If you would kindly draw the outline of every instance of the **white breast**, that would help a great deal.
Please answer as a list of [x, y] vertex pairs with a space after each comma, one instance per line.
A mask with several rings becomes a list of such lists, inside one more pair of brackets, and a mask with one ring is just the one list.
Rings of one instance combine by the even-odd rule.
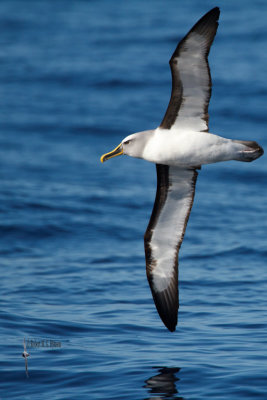
[[148, 161], [159, 164], [171, 165], [176, 166], [189, 167], [229, 160], [234, 158], [235, 150], [235, 146], [232, 140], [226, 139], [219, 136], [204, 132], [182, 131], [175, 129], [167, 130], [158, 128], [145, 146], [143, 153], [143, 158]]

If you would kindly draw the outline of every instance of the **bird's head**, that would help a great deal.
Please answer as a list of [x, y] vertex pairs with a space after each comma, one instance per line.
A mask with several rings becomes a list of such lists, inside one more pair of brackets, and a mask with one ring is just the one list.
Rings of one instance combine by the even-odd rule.
[[154, 131], [150, 130], [149, 131], [145, 131], [132, 134], [123, 139], [121, 143], [113, 150], [101, 156], [101, 162], [107, 161], [107, 160], [116, 156], [122, 155], [122, 154], [137, 158], [142, 158], [144, 149], [147, 142], [149, 138], [150, 138]]

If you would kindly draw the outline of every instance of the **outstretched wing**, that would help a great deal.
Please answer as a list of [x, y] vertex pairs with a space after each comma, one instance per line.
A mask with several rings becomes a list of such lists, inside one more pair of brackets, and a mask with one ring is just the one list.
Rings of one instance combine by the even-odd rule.
[[200, 19], [178, 45], [170, 60], [170, 64], [172, 76], [172, 91], [170, 101], [167, 110], [160, 127], [170, 129], [174, 126], [180, 129], [187, 129], [197, 131], [208, 131], [208, 107], [211, 95], [211, 89], [212, 85], [208, 60], [208, 55], [217, 30], [220, 11], [218, 7], [211, 10]]
[[178, 298], [178, 254], [184, 235], [193, 202], [195, 190], [195, 185], [198, 173], [195, 169], [185, 169], [163, 165], [157, 165], [157, 190], [154, 206], [148, 227], [145, 234], [145, 243], [146, 265], [147, 276], [157, 310], [163, 322], [170, 331], [174, 331], [177, 323], [177, 319], [179, 303]]

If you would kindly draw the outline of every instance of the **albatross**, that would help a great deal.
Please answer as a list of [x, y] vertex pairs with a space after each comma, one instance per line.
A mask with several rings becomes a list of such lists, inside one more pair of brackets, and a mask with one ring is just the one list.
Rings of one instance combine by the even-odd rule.
[[208, 121], [208, 109], [212, 86], [208, 58], [209, 51], [217, 31], [220, 11], [216, 6], [201, 18], [178, 44], [169, 62], [172, 76], [172, 88], [170, 101], [163, 119], [158, 128], [135, 133], [128, 136], [113, 150], [101, 156], [101, 163], [121, 154], [143, 159], [156, 164], [157, 178], [157, 188], [155, 202], [150, 220], [144, 236], [147, 277], [158, 313], [166, 327], [171, 331], [175, 331], [177, 323], [179, 303], [178, 294], [178, 254], [182, 243], [193, 202], [197, 177], [201, 165], [230, 160], [249, 162], [255, 160], [263, 154], [263, 149], [254, 141], [234, 140], [225, 138], [209, 132]]

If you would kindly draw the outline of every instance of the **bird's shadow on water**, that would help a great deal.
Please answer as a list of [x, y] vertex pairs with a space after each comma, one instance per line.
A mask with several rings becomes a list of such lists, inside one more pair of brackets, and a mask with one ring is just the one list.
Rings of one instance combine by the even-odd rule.
[[185, 400], [184, 397], [179, 396], [176, 382], [180, 381], [177, 375], [181, 368], [155, 367], [152, 368], [157, 369], [158, 373], [145, 380], [144, 388], [148, 389], [149, 397], [145, 398], [145, 400], [150, 400], [155, 399], [159, 400], [162, 399], [166, 399]]

